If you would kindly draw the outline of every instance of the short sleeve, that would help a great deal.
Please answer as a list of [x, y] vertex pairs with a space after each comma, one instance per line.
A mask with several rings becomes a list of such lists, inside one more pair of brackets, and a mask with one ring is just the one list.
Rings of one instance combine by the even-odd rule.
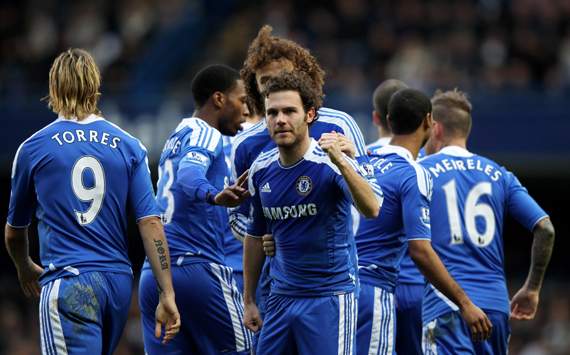
[[179, 170], [180, 170], [188, 166], [192, 166], [200, 168], [205, 174], [210, 166], [214, 158], [214, 154], [210, 151], [204, 148], [194, 146], [190, 146], [185, 149], [183, 158], [179, 161]]
[[[402, 181], [401, 188], [401, 203], [404, 229], [407, 240], [431, 240], [430, 204], [429, 193], [432, 184], [430, 176], [426, 173], [425, 175], [413, 175]], [[422, 184], [429, 185], [424, 187]]]
[[508, 171], [505, 176], [507, 185], [506, 198], [506, 205], [508, 213], [518, 222], [526, 228], [527, 230], [532, 231], [537, 223], [548, 215], [528, 193], [527, 189], [523, 186], [515, 175]]
[[15, 228], [25, 228], [31, 223], [31, 219], [35, 209], [36, 198], [32, 173], [32, 161], [26, 148], [23, 143], [17, 151], [13, 162], [11, 178], [11, 192], [7, 222], [11, 226]]
[[251, 195], [250, 201], [251, 205], [251, 216], [249, 225], [247, 227], [247, 234], [253, 237], [260, 238], [264, 235], [268, 233], [268, 230], [265, 218], [263, 213], [263, 209], [259, 193], [256, 193], [256, 175], [254, 171], [248, 178], [248, 188]]
[[160, 212], [154, 196], [154, 191], [152, 185], [148, 163], [148, 159], [146, 150], [142, 146], [138, 156], [133, 165], [129, 186], [129, 203], [134, 212], [137, 221], [145, 217], [154, 216], [160, 216]]

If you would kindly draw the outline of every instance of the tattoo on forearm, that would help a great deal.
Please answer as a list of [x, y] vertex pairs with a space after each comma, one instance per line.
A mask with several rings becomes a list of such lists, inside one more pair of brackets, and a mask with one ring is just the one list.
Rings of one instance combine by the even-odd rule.
[[541, 224], [534, 230], [534, 238], [532, 246], [531, 268], [529, 274], [527, 282], [529, 288], [536, 289], [541, 286], [545, 273], [551, 257], [555, 238], [554, 235], [554, 228], [550, 220], [547, 219], [539, 223]]
[[160, 264], [162, 270], [166, 270], [169, 268], [166, 254], [166, 250], [163, 246], [163, 241], [161, 240], [156, 240], [155, 238], [154, 242], [159, 259]]

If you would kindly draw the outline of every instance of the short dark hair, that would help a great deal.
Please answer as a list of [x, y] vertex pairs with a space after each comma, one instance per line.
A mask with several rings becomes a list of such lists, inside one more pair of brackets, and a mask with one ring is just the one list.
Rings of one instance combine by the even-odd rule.
[[215, 92], [221, 92], [225, 93], [234, 88], [237, 82], [240, 78], [238, 71], [228, 66], [219, 64], [213, 64], [201, 69], [194, 77], [191, 84], [191, 88], [194, 101], [197, 107], [202, 107]]
[[472, 106], [466, 94], [456, 88], [456, 89], [444, 92], [438, 89], [431, 100], [433, 107], [433, 116], [434, 120], [442, 124], [444, 128], [444, 134], [456, 137], [468, 137], [470, 133], [472, 124], [472, 118], [471, 114], [472, 110]]
[[391, 129], [394, 134], [409, 134], [415, 132], [429, 113], [431, 113], [432, 108], [430, 100], [425, 94], [418, 90], [408, 88], [400, 90], [394, 94], [392, 96], [389, 103], [388, 116], [388, 120]]
[[303, 72], [297, 71], [287, 73], [283, 73], [275, 77], [269, 78], [262, 93], [263, 98], [268, 97], [271, 93], [283, 91], [297, 91], [300, 96], [305, 113], [311, 108], [317, 110], [321, 107], [323, 99], [322, 86], [315, 84], [308, 75]]
[[374, 91], [372, 99], [373, 103], [374, 110], [378, 113], [380, 121], [380, 126], [385, 129], [389, 129], [387, 120], [388, 110], [388, 106], [391, 98], [393, 94], [402, 89], [409, 88], [404, 82], [396, 79], [388, 79], [379, 84], [379, 85]]

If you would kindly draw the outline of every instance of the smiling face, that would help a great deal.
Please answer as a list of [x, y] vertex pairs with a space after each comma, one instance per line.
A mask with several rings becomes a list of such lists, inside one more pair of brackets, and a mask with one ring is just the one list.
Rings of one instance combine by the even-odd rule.
[[219, 130], [224, 135], [231, 136], [235, 136], [241, 128], [241, 124], [245, 121], [244, 111], [246, 110], [246, 94], [243, 82], [242, 80], [238, 80], [232, 89], [225, 94], [225, 99], [219, 121]]
[[308, 139], [308, 127], [315, 117], [315, 110], [311, 108], [308, 112], [305, 112], [301, 98], [297, 91], [287, 90], [289, 91], [280, 91], [269, 94], [265, 100], [267, 124], [270, 135], [278, 147], [291, 147], [304, 139]]

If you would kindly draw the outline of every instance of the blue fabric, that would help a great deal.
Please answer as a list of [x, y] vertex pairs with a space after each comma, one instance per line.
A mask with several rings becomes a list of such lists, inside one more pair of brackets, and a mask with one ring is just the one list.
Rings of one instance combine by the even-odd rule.
[[359, 355], [375, 354], [390, 355], [395, 354], [396, 326], [396, 320], [394, 295], [387, 291], [362, 282], [358, 304], [357, 349]]
[[233, 278], [231, 269], [222, 265], [211, 263], [193, 263], [183, 266], [176, 266], [172, 268], [172, 274], [177, 305], [181, 316], [182, 327], [180, 332], [172, 341], [165, 345], [160, 342], [154, 335], [155, 319], [155, 312], [158, 301], [157, 285], [151, 271], [147, 269], [142, 271], [139, 287], [139, 304], [142, 315], [142, 322], [145, 350], [149, 355], [158, 354], [235, 354], [247, 353], [251, 346], [251, 334], [243, 324], [243, 300]]
[[256, 355], [295, 354], [356, 354], [355, 345], [355, 339], [357, 307], [356, 300], [353, 293], [340, 295], [320, 297], [291, 297], [271, 294], [267, 302], [267, 313], [259, 337], [259, 341], [256, 351]]
[[74, 277], [63, 277], [49, 282], [42, 287], [40, 303], [41, 345], [43, 354], [50, 354], [63, 353], [64, 347], [68, 354], [113, 354], [122, 335], [127, 318], [132, 295], [132, 276], [123, 273], [103, 272], [87, 272]]
[[[353, 243], [352, 225], [350, 216], [352, 203], [352, 198], [346, 182], [336, 167], [318, 145], [315, 140], [311, 140], [310, 146], [301, 161], [290, 167], [282, 167], [279, 162], [279, 154], [277, 148], [259, 156], [250, 169], [249, 182], [249, 189], [252, 196], [252, 220], [248, 229], [248, 234], [257, 238], [269, 232], [275, 238], [276, 250], [275, 256], [271, 258], [270, 273], [272, 280], [272, 292], [286, 295], [303, 296], [322, 296], [354, 291], [356, 284], [356, 258]], [[382, 200], [382, 192], [372, 176], [369, 182], [378, 199]], [[354, 170], [361, 173], [355, 161], [345, 158]]]
[[424, 323], [422, 345], [425, 355], [453, 355], [457, 354], [488, 355], [506, 355], [508, 350], [508, 341], [511, 333], [508, 316], [502, 312], [486, 310], [484, 310], [493, 326], [491, 336], [488, 340], [480, 342], [475, 342], [471, 340], [471, 335], [468, 326], [462, 318], [459, 313], [455, 311], [444, 314], [429, 322]]
[[429, 202], [431, 197], [432, 183], [429, 177], [429, 173], [413, 160], [412, 154], [403, 147], [387, 145], [371, 156], [371, 160], [376, 178], [385, 194], [384, 201], [379, 216], [374, 219], [362, 219], [355, 237], [359, 260], [359, 274], [361, 281], [376, 286], [393, 293], [397, 282], [410, 282], [400, 271], [400, 264], [407, 249], [407, 241], [420, 239], [427, 240], [431, 239]]
[[159, 163], [159, 180], [157, 184], [157, 201], [163, 216], [164, 227], [170, 250], [171, 259], [174, 264], [182, 257], [185, 263], [209, 261], [219, 264], [224, 264], [224, 240], [227, 222], [227, 211], [225, 207], [212, 205], [208, 200], [208, 196], [212, 197], [229, 183], [229, 173], [223, 148], [223, 143], [221, 133], [201, 119], [193, 117], [182, 120], [166, 142]]
[[396, 343], [396, 351], [398, 354], [421, 355], [422, 353], [421, 347], [422, 331], [422, 300], [425, 285], [421, 285], [404, 283], [400, 284], [396, 287], [396, 316], [397, 320]]
[[7, 223], [15, 227], [25, 227], [30, 224], [34, 211], [38, 222], [38, 229], [40, 248], [40, 259], [45, 271], [40, 280], [43, 286], [56, 278], [77, 274], [67, 271], [70, 267], [81, 273], [92, 271], [102, 271], [132, 273], [130, 262], [128, 258], [127, 223], [127, 207], [131, 208], [137, 219], [153, 215], [158, 216], [160, 212], [156, 205], [148, 167], [146, 150], [139, 141], [115, 125], [98, 116], [92, 115], [80, 122], [58, 119], [34, 134], [21, 145], [14, 160], [12, 175], [12, 188]]
[[[529, 195], [527, 191], [513, 174], [493, 161], [458, 147], [445, 147], [439, 153], [425, 158], [420, 163], [433, 175], [434, 189], [431, 205], [432, 236], [432, 245], [451, 275], [465, 291], [472, 301], [479, 307], [509, 314], [509, 300], [504, 271], [503, 223], [507, 215], [510, 215], [531, 232], [537, 222], [548, 216]], [[424, 323], [458, 308], [432, 287], [427, 287], [422, 311]]]

